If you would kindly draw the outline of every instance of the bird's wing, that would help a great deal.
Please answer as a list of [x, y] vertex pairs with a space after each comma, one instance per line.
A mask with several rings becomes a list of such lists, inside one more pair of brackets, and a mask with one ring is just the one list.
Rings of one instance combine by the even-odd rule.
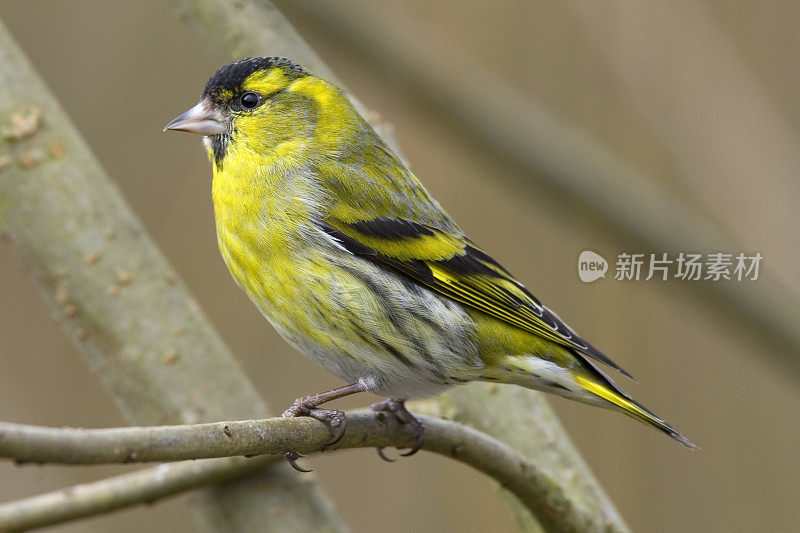
[[349, 252], [402, 274], [414, 281], [449, 298], [599, 361], [629, 376], [625, 371], [579, 336], [554, 313], [544, 306], [518, 281], [506, 270], [456, 229], [452, 231], [408, 219], [384, 216], [347, 222], [330, 215], [318, 222], [319, 226]]

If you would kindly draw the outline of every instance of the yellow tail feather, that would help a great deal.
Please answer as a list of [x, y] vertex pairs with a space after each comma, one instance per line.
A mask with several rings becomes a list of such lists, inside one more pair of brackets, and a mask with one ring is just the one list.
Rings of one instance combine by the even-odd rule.
[[672, 438], [688, 448], [695, 449], [697, 445], [645, 408], [631, 399], [627, 398], [610, 388], [599, 383], [594, 382], [582, 376], [576, 376], [575, 379], [580, 386], [592, 393], [602, 398], [623, 410], [628, 415], [635, 419], [652, 426], [667, 434]]

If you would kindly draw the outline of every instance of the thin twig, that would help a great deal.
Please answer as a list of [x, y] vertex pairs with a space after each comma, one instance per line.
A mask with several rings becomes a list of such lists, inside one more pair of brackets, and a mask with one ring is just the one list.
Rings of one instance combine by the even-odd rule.
[[[25, 461], [82, 464], [174, 460], [193, 458], [271, 453], [271, 460], [280, 460], [282, 453], [292, 450], [309, 453], [321, 450], [332, 434], [324, 424], [310, 418], [272, 419], [177, 426], [100, 429], [59, 429], [3, 423], [0, 427], [0, 453]], [[426, 428], [424, 449], [463, 462], [491, 477], [517, 497], [549, 531], [584, 531], [604, 528], [608, 525], [598, 521], [601, 517], [583, 506], [541, 469], [507, 445], [465, 425], [441, 419], [419, 416]], [[153, 500], [192, 486], [187, 479], [193, 476], [209, 483], [227, 471], [225, 466], [193, 470], [179, 462], [177, 470], [162, 467], [19, 501], [0, 505], [0, 529], [27, 527], [36, 519], [40, 525]], [[348, 415], [348, 430], [342, 440], [330, 449], [361, 447], [411, 446], [415, 440], [394, 417], [378, 413], [363, 412]], [[240, 463], [230, 463], [229, 467], [240, 468]], [[168, 473], [168, 486], [163, 485]]]
[[250, 459], [238, 458], [224, 458], [161, 464], [156, 466], [90, 483], [81, 484], [19, 500], [0, 504], [0, 531], [22, 531], [66, 522], [113, 511], [140, 504], [148, 504], [199, 487], [235, 480], [246, 473], [255, 471], [275, 462], [271, 455]]

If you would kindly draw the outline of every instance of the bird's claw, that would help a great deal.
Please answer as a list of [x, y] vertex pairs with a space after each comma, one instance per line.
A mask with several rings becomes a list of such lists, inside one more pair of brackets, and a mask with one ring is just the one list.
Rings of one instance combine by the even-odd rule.
[[[425, 431], [424, 425], [411, 414], [405, 407], [403, 400], [392, 399], [388, 399], [372, 405], [371, 410], [381, 412], [388, 412], [394, 414], [400, 422], [408, 426], [416, 440], [415, 444], [409, 451], [399, 454], [405, 457], [410, 456], [418, 452], [422, 447], [424, 443]], [[393, 460], [387, 458], [383, 452], [383, 448], [377, 448], [378, 454], [381, 458], [389, 462], [393, 462]]]
[[300, 472], [305, 473], [312, 472], [314, 469], [305, 469], [299, 466], [296, 462], [299, 458], [305, 457], [305, 455], [297, 452], [289, 452], [285, 454], [285, 458], [292, 468]]
[[424, 428], [423, 431], [419, 436], [417, 436], [415, 445], [408, 451], [398, 454], [404, 457], [408, 457], [413, 455], [417, 453], [422, 447], [424, 443]]
[[392, 459], [386, 456], [384, 452], [384, 447], [375, 447], [376, 451], [380, 458], [387, 462], [395, 462], [395, 459]]

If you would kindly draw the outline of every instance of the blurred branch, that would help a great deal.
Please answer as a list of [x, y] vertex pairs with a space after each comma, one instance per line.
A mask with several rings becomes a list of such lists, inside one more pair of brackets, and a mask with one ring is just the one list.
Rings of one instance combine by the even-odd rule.
[[[58, 429], [7, 423], [0, 424], [0, 454], [22, 461], [82, 464], [165, 461], [238, 455], [270, 454], [275, 461], [282, 460], [281, 454], [291, 450], [306, 453], [321, 451], [331, 436], [329, 427], [313, 419], [302, 417], [173, 426], [100, 429]], [[426, 428], [425, 449], [467, 464], [491, 477], [513, 494], [551, 531], [581, 531], [606, 529], [608, 525], [601, 514], [568, 492], [541, 469], [505, 444], [465, 425], [435, 418], [419, 416]], [[164, 491], [157, 469], [150, 472], [152, 489], [147, 489], [146, 477], [119, 493], [120, 482], [114, 478], [97, 483], [91, 490], [84, 489], [74, 498], [64, 496], [63, 492], [0, 505], [0, 528], [17, 526], [22, 517], [32, 515], [30, 509], [37, 509], [39, 517], [69, 513], [69, 508], [97, 508], [97, 500], [103, 501], [107, 511], [116, 499], [129, 506], [134, 499], [152, 501], [154, 491]], [[410, 447], [415, 441], [395, 418], [381, 413], [364, 412], [348, 415], [348, 430], [340, 442], [328, 448], [332, 450], [359, 447]]]
[[[571, 497], [582, 499], [593, 506], [612, 529], [623, 531], [628, 529], [561, 427], [549, 406], [541, 395], [529, 393], [515, 397], [513, 409], [502, 407], [494, 411], [480, 407], [491, 403], [489, 389], [471, 386], [468, 393], [447, 396], [448, 408], [464, 417], [461, 421], [480, 427], [481, 420], [494, 417], [486, 414], [502, 412], [509, 426], [490, 428], [496, 438], [521, 451], [517, 446], [521, 443], [541, 443], [544, 435], [548, 436], [547, 446], [527, 445], [523, 453], [538, 465], [552, 464], [560, 467], [551, 469], [551, 475], [561, 483], [569, 483], [572, 487]], [[228, 60], [250, 56], [285, 55], [296, 60], [317, 74], [338, 82], [330, 69], [297, 33], [283, 15], [268, 1], [240, 1], [231, 3], [206, 0], [173, 0], [181, 15], [182, 20], [195, 30], [210, 50]], [[532, 516], [517, 503], [509, 503], [520, 525], [527, 531], [540, 531]], [[385, 65], [412, 63], [414, 55], [409, 47], [408, 57], [403, 59], [389, 55], [380, 61]], [[351, 34], [371, 30], [368, 24], [358, 30], [349, 23], [342, 27]], [[326, 12], [336, 11], [333, 7], [325, 3], [315, 3], [313, 8]], [[470, 110], [476, 114], [487, 103], [484, 99], [480, 105]], [[381, 50], [388, 53], [382, 43], [377, 43]], [[389, 136], [388, 141], [395, 147], [394, 139]], [[478, 417], [470, 415], [479, 412], [484, 413]], [[338, 18], [334, 12], [331, 20]]]
[[[478, 76], [471, 57], [458, 53], [451, 53], [425, 25], [394, 12], [392, 17], [375, 17], [351, 2], [281, 2], [280, 6], [319, 31], [332, 34], [341, 42], [347, 43], [367, 67], [392, 83], [414, 87], [416, 97], [429, 100], [426, 109], [441, 113], [445, 122], [453, 124], [474, 137], [480, 145], [494, 151], [498, 158], [522, 168], [530, 177], [530, 182], [512, 184], [534, 196], [541, 186], [552, 187], [582, 208], [588, 207], [624, 238], [636, 242], [632, 245], [656, 252], [701, 252], [736, 251], [736, 245], [716, 222], [654, 179], [629, 166], [589, 133], [557, 117], [543, 104], [512, 86], [501, 76], [491, 73], [491, 64], [481, 64]], [[721, 311], [734, 313], [760, 329], [762, 338], [768, 338], [790, 348], [791, 357], [782, 361], [800, 371], [800, 359], [794, 356], [800, 348], [800, 328], [796, 319], [800, 302], [795, 294], [768, 269], [763, 269], [757, 283], [707, 283], [686, 285], [712, 299]], [[497, 178], [506, 179], [506, 175], [499, 173]]]
[[[15, 241], [43, 295], [84, 360], [97, 375], [130, 422], [138, 424], [174, 424], [231, 418], [260, 418], [268, 415], [266, 406], [242, 372], [230, 352], [161, 255], [40, 78], [4, 28], [0, 24], [0, 125], [8, 125], [0, 147], [0, 230]], [[267, 530], [341, 530], [343, 526], [331, 506], [313, 482], [300, 479], [283, 464], [258, 475], [284, 490], [258, 491], [255, 477], [200, 491], [195, 509], [219, 530], [232, 531], [257, 523]], [[277, 518], [268, 513], [276, 505], [284, 511]], [[229, 506], [238, 506], [234, 517], [226, 511]]]
[[305, 66], [313, 66], [315, 73], [333, 81], [338, 85], [343, 86], [333, 73], [308, 44], [295, 30], [283, 14], [268, 1], [256, 2], [245, 0], [226, 1], [200, 0], [172, 0], [181, 20], [199, 35], [207, 48], [222, 60], [228, 62], [248, 57], [271, 56], [281, 56], [290, 57]]
[[139, 504], [149, 504], [174, 495], [211, 484], [228, 482], [275, 462], [274, 457], [264, 456], [251, 459], [232, 457], [164, 464], [97, 481], [73, 486], [40, 495], [0, 504], [0, 531], [20, 531], [57, 524], [110, 512]]
[[[441, 396], [437, 403], [427, 403], [426, 406], [437, 408], [423, 411], [428, 415], [440, 417], [467, 424], [504, 442], [536, 464], [581, 505], [594, 510], [596, 524], [602, 524], [604, 531], [628, 531], [627, 526], [566, 433], [546, 399], [544, 393], [516, 387], [485, 383], [474, 383], [466, 386], [453, 388]], [[519, 503], [504, 492], [506, 500], [520, 523], [528, 530], [525, 513], [519, 507]]]

